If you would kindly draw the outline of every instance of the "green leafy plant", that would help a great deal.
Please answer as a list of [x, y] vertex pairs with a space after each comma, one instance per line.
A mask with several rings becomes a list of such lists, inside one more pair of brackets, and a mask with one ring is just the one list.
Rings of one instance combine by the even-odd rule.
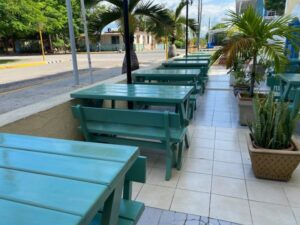
[[283, 70], [283, 66], [287, 63], [287, 59], [284, 53], [284, 38], [288, 38], [295, 46], [297, 42], [297, 34], [300, 30], [300, 29], [289, 26], [289, 24], [293, 19], [292, 17], [286, 16], [279, 17], [271, 21], [264, 20], [264, 17], [260, 16], [253, 7], [248, 7], [244, 13], [240, 15], [233, 11], [229, 11], [228, 15], [227, 24], [230, 30], [231, 29], [235, 31], [228, 37], [225, 45], [214, 54], [213, 59], [219, 58], [217, 57], [223, 54], [226, 58], [226, 64], [229, 69], [236, 59], [245, 54], [249, 56], [252, 65], [250, 73], [251, 82], [250, 95], [252, 98], [254, 95], [254, 89], [258, 74], [257, 72], [257, 68], [259, 64], [259, 59], [263, 57], [268, 60], [274, 62], [275, 73]]
[[255, 117], [254, 121], [250, 127], [251, 138], [252, 136], [254, 143], [257, 147], [268, 149], [285, 149], [291, 147], [292, 136], [295, 129], [297, 117], [297, 113], [293, 113], [289, 110], [288, 103], [282, 102], [274, 102], [274, 94], [271, 92], [265, 99], [259, 98], [256, 94], [253, 101], [254, 103], [253, 105]]

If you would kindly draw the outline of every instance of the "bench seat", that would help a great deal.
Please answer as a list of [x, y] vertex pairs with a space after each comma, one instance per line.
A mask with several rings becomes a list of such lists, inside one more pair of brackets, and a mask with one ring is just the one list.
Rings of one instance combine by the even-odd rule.
[[187, 130], [186, 126], [183, 123], [179, 114], [166, 111], [165, 112], [138, 110], [116, 109], [85, 107], [78, 105], [73, 107], [73, 113], [80, 123], [80, 129], [87, 141], [96, 142], [116, 144], [137, 146], [149, 149], [158, 150], [163, 150], [166, 157], [166, 180], [171, 179], [172, 167], [176, 166], [178, 170], [181, 168], [182, 160], [183, 143], [185, 139]]
[[[155, 127], [151, 127], [137, 126], [111, 123], [91, 122], [87, 122], [86, 124], [89, 132], [93, 133], [102, 134], [100, 133], [122, 136], [140, 138], [160, 140], [164, 141], [167, 139], [165, 135], [165, 130], [161, 128]], [[177, 129], [171, 128], [170, 131], [170, 140], [174, 142], [179, 142], [183, 138], [185, 133], [184, 133], [182, 129]]]

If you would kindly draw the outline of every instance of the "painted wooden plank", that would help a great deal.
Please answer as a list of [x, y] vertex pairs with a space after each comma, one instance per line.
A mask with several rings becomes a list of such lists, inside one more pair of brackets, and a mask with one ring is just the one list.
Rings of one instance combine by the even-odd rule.
[[104, 201], [107, 196], [106, 192], [109, 192], [108, 187], [104, 185], [97, 184], [56, 177], [13, 170], [0, 168], [0, 198], [25, 204], [29, 204], [38, 207], [45, 208], [79, 216], [83, 216], [89, 213], [91, 206], [95, 205], [95, 201], [98, 206], [97, 208], [101, 207], [100, 203]]
[[69, 214], [43, 208], [36, 207], [31, 205], [22, 204], [6, 200], [0, 199], [0, 223], [4, 225], [63, 225], [81, 225], [81, 217], [75, 215]]
[[77, 141], [72, 141], [59, 139], [40, 137], [36, 137], [24, 135], [20, 135], [0, 133], [0, 146], [27, 150], [30, 151], [49, 153], [61, 155], [74, 156], [96, 159], [100, 159], [121, 162], [126, 162], [139, 154], [137, 147], [96, 143], [92, 143]]
[[300, 73], [287, 73], [285, 74], [279, 74], [280, 79], [285, 81], [286, 82], [290, 83], [294, 85], [300, 85]]
[[[74, 157], [34, 152], [18, 150], [0, 147], [0, 167], [5, 168], [20, 170], [30, 172], [44, 174], [54, 176], [82, 181], [108, 185], [112, 183], [124, 170], [130, 168], [125, 168], [124, 163], [101, 160]], [[130, 167], [134, 162], [128, 162]]]
[[148, 75], [170, 75], [168, 74], [177, 75], [197, 75], [201, 74], [201, 69], [170, 69], [166, 70], [162, 69], [159, 70], [155, 69], [145, 69], [143, 70], [138, 70], [133, 72], [133, 75], [145, 74]]
[[86, 99], [109, 99], [129, 101], [144, 102], [151, 102], [174, 103], [180, 103], [188, 98], [188, 97], [192, 92], [194, 87], [186, 86], [179, 86], [149, 85], [138, 85], [116, 84], [103, 84], [97, 86], [79, 91], [71, 94], [71, 97], [75, 98]]

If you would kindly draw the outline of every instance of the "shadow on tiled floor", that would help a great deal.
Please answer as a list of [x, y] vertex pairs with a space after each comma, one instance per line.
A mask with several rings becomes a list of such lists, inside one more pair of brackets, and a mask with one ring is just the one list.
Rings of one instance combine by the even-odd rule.
[[[174, 224], [208, 224], [198, 219], [189, 221], [187, 214], [213, 218], [245, 225], [300, 225], [300, 168], [298, 168], [289, 182], [279, 182], [256, 179], [253, 175], [246, 142], [247, 128], [239, 126], [237, 104], [232, 91], [221, 89], [207, 90], [205, 94], [198, 99], [198, 107], [194, 119], [189, 127], [191, 137], [191, 147], [184, 152], [183, 167], [181, 171], [173, 170], [172, 178], [169, 182], [164, 181], [164, 173], [165, 159], [163, 155], [148, 151], [143, 153], [148, 156], [148, 175], [146, 184], [134, 184], [134, 198], [145, 203], [147, 206], [181, 213], [175, 213], [148, 208], [140, 221], [139, 225]], [[228, 222], [218, 223], [214, 220], [211, 224], [231, 224]], [[158, 217], [168, 219], [154, 220]], [[211, 82], [215, 82], [213, 78]]]
[[226, 221], [218, 220], [200, 216], [192, 215], [170, 211], [158, 209], [156, 208], [146, 207], [145, 211], [137, 225], [191, 225], [237, 225], [239, 224], [231, 223]]

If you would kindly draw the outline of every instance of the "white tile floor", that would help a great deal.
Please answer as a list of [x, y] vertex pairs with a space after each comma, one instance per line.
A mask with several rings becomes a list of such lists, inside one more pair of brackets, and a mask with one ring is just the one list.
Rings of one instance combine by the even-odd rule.
[[[252, 173], [246, 141], [247, 129], [238, 126], [237, 109], [235, 100], [231, 91], [221, 90], [208, 90], [205, 95], [200, 97], [198, 101], [198, 108], [194, 120], [189, 128], [192, 139], [190, 149], [184, 152], [184, 159], [182, 171], [173, 170], [173, 175], [171, 181], [164, 181], [164, 156], [149, 152], [145, 152], [148, 157], [148, 175], [146, 185], [134, 184], [134, 190], [133, 197], [149, 206], [153, 207], [220, 219], [242, 224], [261, 225], [300, 225], [300, 166], [296, 171], [292, 179], [288, 182], [276, 182], [256, 179]], [[227, 82], [225, 78], [214, 78], [219, 82]], [[217, 84], [209, 84], [215, 88]], [[222, 83], [222, 90], [226, 85]]]

